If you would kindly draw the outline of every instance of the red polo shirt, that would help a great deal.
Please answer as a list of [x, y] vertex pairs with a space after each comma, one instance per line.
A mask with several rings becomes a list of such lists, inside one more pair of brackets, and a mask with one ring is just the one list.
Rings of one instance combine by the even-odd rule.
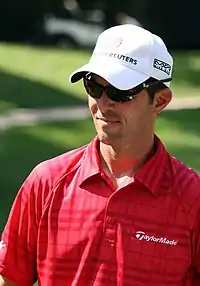
[[18, 193], [10, 214], [8, 222], [3, 233], [0, 245], [0, 274], [22, 286], [32, 285], [38, 277], [39, 285], [46, 286], [63, 286], [70, 285], [75, 286], [90, 285], [101, 286], [105, 285], [112, 286], [183, 286], [200, 285], [198, 278], [200, 271], [200, 215], [200, 179], [196, 173], [169, 155], [158, 138], [156, 136], [157, 152], [142, 168], [134, 178], [134, 182], [122, 188], [116, 190], [111, 182], [101, 169], [98, 151], [99, 143], [97, 139], [93, 140], [90, 144], [42, 163], [36, 167], [26, 180]]

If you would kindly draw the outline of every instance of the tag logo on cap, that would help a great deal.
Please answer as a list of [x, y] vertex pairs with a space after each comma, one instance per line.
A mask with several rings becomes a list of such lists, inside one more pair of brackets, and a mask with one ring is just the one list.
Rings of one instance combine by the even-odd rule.
[[118, 47], [122, 44], [122, 38], [120, 37], [116, 37], [113, 41], [114, 48], [115, 47], [119, 48]]
[[112, 39], [108, 38], [106, 40], [106, 42], [104, 42], [104, 46], [105, 48], [109, 48], [113, 49], [114, 48], [118, 48], [122, 43], [122, 38], [119, 36], [118, 36], [111, 38]]
[[101, 49], [114, 50], [112, 49], [118, 48], [120, 47], [123, 41], [122, 42], [122, 37], [118, 36], [113, 36], [115, 37], [110, 37], [102, 38], [100, 37], [96, 45], [96, 47], [98, 50]]
[[153, 63], [153, 67], [164, 72], [169, 75], [170, 75], [171, 67], [169, 64], [155, 58]]

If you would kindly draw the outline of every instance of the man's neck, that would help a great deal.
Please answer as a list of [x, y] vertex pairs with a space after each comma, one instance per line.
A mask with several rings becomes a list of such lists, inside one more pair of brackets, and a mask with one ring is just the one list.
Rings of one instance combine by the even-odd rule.
[[120, 146], [115, 146], [113, 149], [113, 146], [105, 144], [100, 141], [100, 151], [102, 166], [107, 175], [111, 178], [120, 180], [124, 177], [133, 178], [134, 174], [136, 174], [150, 157], [152, 157], [155, 152], [154, 139], [152, 136], [152, 139], [147, 141], [140, 142], [136, 145], [131, 144], [130, 147], [127, 143]]

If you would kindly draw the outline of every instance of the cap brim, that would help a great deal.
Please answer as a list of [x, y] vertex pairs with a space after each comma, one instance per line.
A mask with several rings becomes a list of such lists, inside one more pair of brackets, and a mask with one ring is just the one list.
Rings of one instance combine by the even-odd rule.
[[101, 77], [103, 78], [112, 85], [119, 89], [123, 90], [127, 90], [133, 88], [148, 79], [151, 76], [143, 74], [122, 64], [112, 62], [112, 63], [108, 64], [108, 62], [95, 62], [95, 64], [93, 63], [89, 63], [85, 65], [78, 69], [70, 75], [69, 80], [72, 84], [82, 79], [86, 74], [90, 72], [96, 74]]

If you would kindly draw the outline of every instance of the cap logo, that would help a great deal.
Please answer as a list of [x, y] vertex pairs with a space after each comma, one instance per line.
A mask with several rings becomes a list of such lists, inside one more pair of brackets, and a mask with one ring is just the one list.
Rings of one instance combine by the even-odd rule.
[[162, 61], [155, 58], [153, 63], [153, 67], [164, 72], [169, 75], [170, 75], [171, 67], [168, 63]]
[[93, 56], [96, 57], [105, 57], [113, 59], [120, 60], [124, 62], [129, 63], [133, 65], [137, 65], [138, 64], [138, 60], [128, 56], [122, 54], [114, 53], [110, 52], [112, 53], [100, 52], [93, 52]]
[[122, 38], [120, 37], [114, 37], [116, 38], [112, 39], [112, 42], [110, 42], [109, 46], [113, 47], [114, 49], [114, 47], [118, 48], [122, 43]]

